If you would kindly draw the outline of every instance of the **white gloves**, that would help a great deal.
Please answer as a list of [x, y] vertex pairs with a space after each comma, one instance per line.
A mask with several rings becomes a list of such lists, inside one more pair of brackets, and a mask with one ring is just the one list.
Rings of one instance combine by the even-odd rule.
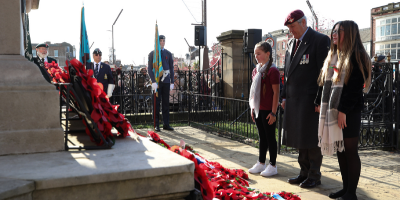
[[156, 91], [157, 87], [157, 83], [152, 83], [152, 90], [155, 91]]
[[113, 84], [108, 84], [107, 95], [110, 99], [112, 96], [113, 91], [115, 87], [115, 85]]
[[174, 84], [170, 84], [170, 90], [173, 90], [174, 88]]

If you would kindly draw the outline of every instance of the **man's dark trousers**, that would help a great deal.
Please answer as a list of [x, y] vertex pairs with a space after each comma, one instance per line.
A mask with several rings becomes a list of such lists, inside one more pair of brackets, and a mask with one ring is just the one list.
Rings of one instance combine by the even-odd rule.
[[299, 149], [299, 153], [298, 162], [300, 166], [300, 175], [304, 177], [308, 177], [310, 179], [315, 180], [319, 180], [321, 179], [321, 175], [320, 168], [322, 164], [323, 157], [321, 154], [321, 149], [319, 148], [311, 148], [309, 149]]
[[[155, 115], [156, 121], [156, 127], [159, 127], [159, 120], [160, 104], [160, 100], [162, 103], [162, 112], [164, 125], [169, 125], [169, 99], [170, 87], [170, 83], [163, 83], [160, 81], [158, 85], [159, 85], [158, 92], [158, 96], [156, 99], [156, 111]], [[154, 98], [154, 94], [153, 97]], [[154, 103], [154, 99], [153, 100]]]

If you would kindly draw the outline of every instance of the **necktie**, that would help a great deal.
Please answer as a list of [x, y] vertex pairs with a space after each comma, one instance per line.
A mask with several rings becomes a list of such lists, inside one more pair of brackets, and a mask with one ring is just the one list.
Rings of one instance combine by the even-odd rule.
[[297, 50], [300, 43], [300, 40], [296, 39], [296, 45], [293, 51], [292, 52], [291, 58], [293, 59], [294, 56]]
[[95, 78], [97, 78], [98, 74], [98, 70], [99, 72], [98, 67], [99, 63], [98, 65], [97, 63], [94, 71]]

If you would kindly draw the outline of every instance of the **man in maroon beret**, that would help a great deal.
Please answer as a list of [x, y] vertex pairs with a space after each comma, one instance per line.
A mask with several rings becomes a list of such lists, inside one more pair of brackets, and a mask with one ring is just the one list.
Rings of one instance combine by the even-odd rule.
[[307, 18], [301, 10], [293, 10], [285, 19], [284, 25], [288, 27], [290, 32], [295, 37], [289, 40], [285, 56], [284, 83], [281, 96], [283, 100], [282, 105], [285, 111], [283, 122], [283, 144], [299, 149], [299, 154], [298, 161], [301, 169], [300, 173], [297, 177], [289, 179], [288, 182], [292, 184], [298, 184], [303, 188], [312, 188], [321, 184], [321, 174], [320, 169], [322, 162], [322, 156], [320, 147], [318, 147], [318, 132], [319, 112], [316, 108], [321, 102], [315, 101], [319, 88], [317, 81], [319, 74], [329, 50], [330, 44], [330, 40], [327, 36], [317, 32], [307, 26]]

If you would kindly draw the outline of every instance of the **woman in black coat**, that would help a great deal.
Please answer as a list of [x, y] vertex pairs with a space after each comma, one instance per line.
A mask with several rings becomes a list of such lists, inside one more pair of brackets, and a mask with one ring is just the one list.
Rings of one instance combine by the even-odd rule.
[[323, 155], [330, 155], [336, 151], [343, 182], [343, 189], [337, 192], [330, 194], [329, 197], [335, 199], [357, 199], [356, 193], [361, 167], [361, 162], [358, 153], [358, 145], [361, 120], [361, 112], [363, 108], [363, 92], [370, 86], [371, 80], [371, 64], [370, 59], [362, 44], [359, 32], [358, 25], [353, 21], [342, 21], [335, 24], [331, 34], [332, 41], [330, 49], [319, 77], [319, 85], [324, 87], [318, 94], [316, 102], [321, 102], [320, 111], [319, 134], [319, 144]]

